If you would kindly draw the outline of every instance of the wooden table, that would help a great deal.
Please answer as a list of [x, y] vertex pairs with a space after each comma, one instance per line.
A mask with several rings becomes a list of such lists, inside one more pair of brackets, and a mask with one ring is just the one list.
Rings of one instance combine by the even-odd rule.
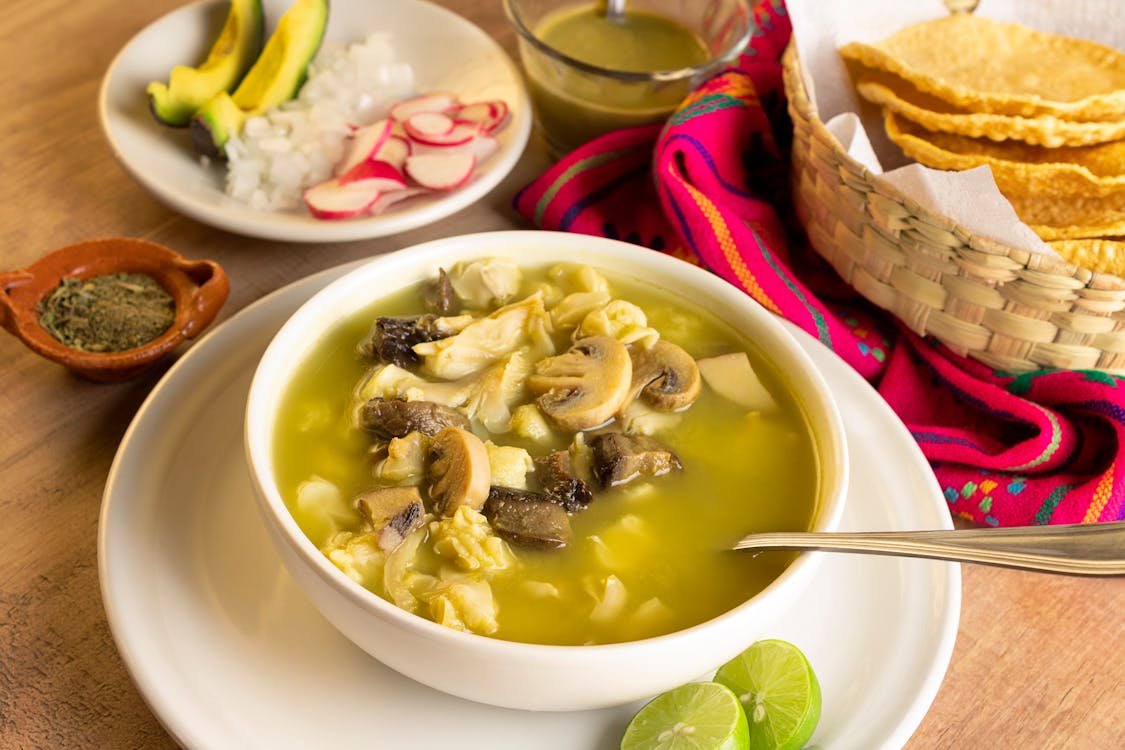
[[[125, 671], [107, 627], [99, 592], [95, 550], [99, 507], [106, 474], [125, 428], [164, 368], [125, 384], [96, 386], [31, 353], [12, 337], [0, 334], [0, 738], [0, 747], [173, 748]], [[137, 236], [168, 244], [189, 257], [217, 259], [231, 276], [232, 292], [220, 320], [267, 293], [314, 271], [438, 236], [526, 225], [509, 207], [510, 196], [548, 164], [536, 139], [512, 175], [483, 201], [436, 226], [388, 238], [333, 245], [284, 245], [226, 234], [175, 214], [145, 192], [116, 164], [97, 124], [96, 98], [102, 74], [117, 51], [141, 28], [179, 4], [174, 0], [41, 0], [6, 4], [0, 39], [6, 74], [0, 78], [0, 238], [0, 269], [21, 268], [53, 248], [100, 236]], [[914, 748], [1112, 748], [1125, 746], [1125, 581], [1075, 579], [968, 566], [964, 569], [962, 621], [953, 659], [937, 699], [907, 747]], [[475, 21], [514, 54], [514, 39], [497, 0], [445, 0], [445, 4]]]

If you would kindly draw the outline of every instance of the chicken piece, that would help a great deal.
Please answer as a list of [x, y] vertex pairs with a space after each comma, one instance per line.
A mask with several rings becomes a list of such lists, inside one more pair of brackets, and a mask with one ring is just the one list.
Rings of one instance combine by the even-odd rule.
[[539, 295], [532, 295], [520, 301], [503, 307], [485, 317], [475, 319], [455, 335], [441, 339], [417, 344], [412, 351], [421, 358], [421, 372], [430, 377], [453, 380], [474, 374], [507, 357], [514, 351], [527, 347], [534, 360], [555, 350], [550, 335], [550, 323]]

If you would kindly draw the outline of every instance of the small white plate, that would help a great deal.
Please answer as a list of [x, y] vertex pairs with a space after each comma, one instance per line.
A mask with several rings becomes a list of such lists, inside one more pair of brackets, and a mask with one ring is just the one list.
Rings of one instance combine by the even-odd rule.
[[[479, 168], [472, 181], [458, 190], [408, 199], [377, 216], [328, 221], [315, 219], [302, 208], [290, 211], [259, 211], [224, 195], [225, 164], [202, 165], [185, 129], [161, 126], [150, 114], [144, 88], [152, 80], [165, 80], [174, 64], [196, 64], [209, 47], [228, 6], [207, 0], [180, 8], [155, 21], [130, 40], [112, 62], [102, 82], [98, 106], [102, 128], [119, 162], [139, 183], [172, 208], [199, 221], [235, 233], [282, 241], [331, 242], [363, 239], [403, 232], [437, 221], [477, 201], [499, 183], [516, 164], [529, 138], [532, 120], [530, 105], [520, 74], [506, 53], [478, 27], [448, 10], [420, 0], [331, 0], [325, 39], [348, 43], [361, 41], [376, 30], [390, 33], [397, 59], [412, 65], [419, 92], [441, 90], [455, 93], [465, 101], [501, 99], [510, 104], [510, 121], [498, 136], [502, 149]], [[281, 0], [264, 0], [268, 30], [290, 3]]]
[[[590, 712], [540, 713], [500, 709], [450, 697], [400, 676], [363, 653], [320, 616], [285, 572], [257, 515], [241, 442], [246, 392], [256, 362], [281, 324], [305, 299], [357, 264], [348, 264], [300, 281], [255, 303], [206, 335], [168, 372], [143, 405], [123, 439], [107, 482], [100, 521], [98, 555], [103, 599], [114, 639], [125, 663], [158, 719], [184, 748], [404, 748], [455, 747], [470, 750], [614, 749], [638, 704]], [[823, 685], [823, 713], [813, 743], [824, 750], [866, 750], [901, 747], [919, 724], [937, 692], [952, 653], [960, 613], [960, 568], [952, 563], [839, 554], [825, 558], [818, 580], [770, 636], [787, 639], [806, 651]], [[870, 386], [815, 340], [796, 332], [838, 397], [851, 446], [852, 484], [840, 528], [855, 530], [951, 528], [950, 515], [933, 475], [905, 428]]]

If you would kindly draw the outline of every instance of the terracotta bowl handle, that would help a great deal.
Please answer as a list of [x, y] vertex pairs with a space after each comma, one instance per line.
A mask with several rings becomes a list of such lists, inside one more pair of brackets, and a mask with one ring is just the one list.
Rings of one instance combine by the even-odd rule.
[[177, 264], [181, 270], [199, 285], [192, 295], [191, 306], [197, 312], [187, 322], [181, 332], [188, 338], [193, 338], [213, 321], [229, 295], [229, 279], [220, 265], [210, 260], [192, 261], [185, 261]]
[[14, 271], [0, 272], [0, 325], [13, 333], [17, 333], [15, 320], [19, 313], [8, 293], [8, 288], [15, 283], [32, 279], [32, 274], [23, 269]]

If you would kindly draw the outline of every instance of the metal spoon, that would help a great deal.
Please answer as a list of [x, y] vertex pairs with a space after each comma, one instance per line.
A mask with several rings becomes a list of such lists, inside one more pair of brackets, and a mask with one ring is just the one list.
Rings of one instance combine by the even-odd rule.
[[601, 5], [604, 6], [604, 15], [606, 20], [617, 23], [621, 23], [624, 17], [625, 11], [626, 0], [602, 0]]
[[1077, 575], [1125, 575], [1125, 522], [952, 530], [876, 532], [782, 532], [749, 534], [732, 547], [738, 550], [784, 549], [789, 550], [822, 550], [926, 558], [975, 563]]

